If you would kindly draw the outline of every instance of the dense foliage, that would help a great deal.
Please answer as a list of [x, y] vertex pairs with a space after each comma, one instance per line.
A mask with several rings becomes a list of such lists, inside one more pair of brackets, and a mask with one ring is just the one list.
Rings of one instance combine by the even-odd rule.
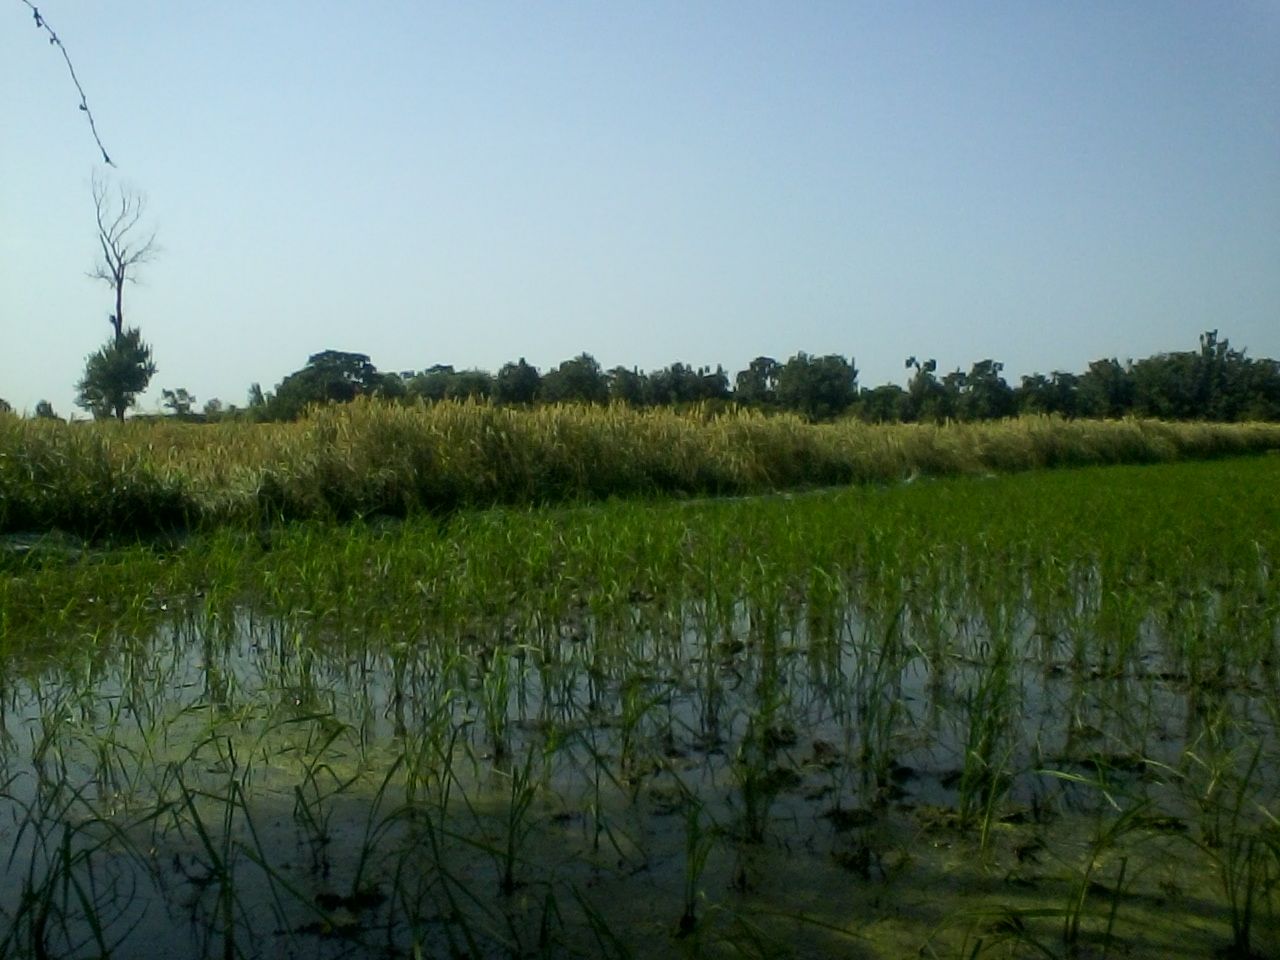
[[146, 389], [157, 368], [153, 360], [150, 346], [143, 341], [138, 328], [127, 328], [113, 336], [103, 347], [88, 357], [84, 376], [77, 385], [77, 405], [92, 413], [97, 420], [112, 417], [123, 421], [126, 410], [134, 405], [137, 396]]
[[350, 400], [360, 395], [412, 400], [487, 400], [499, 405], [547, 403], [623, 403], [638, 408], [714, 403], [796, 413], [813, 422], [852, 416], [871, 423], [972, 422], [1028, 414], [1054, 414], [1067, 418], [1116, 418], [1134, 416], [1173, 420], [1247, 421], [1280, 419], [1280, 361], [1250, 358], [1212, 330], [1202, 335], [1198, 351], [1163, 353], [1136, 361], [1096, 360], [1081, 374], [1060, 371], [1024, 376], [1016, 387], [1005, 380], [1002, 362], [986, 359], [941, 375], [936, 361], [910, 357], [905, 364], [912, 373], [906, 387], [894, 384], [860, 388], [854, 362], [841, 355], [811, 356], [801, 351], [784, 362], [762, 355], [732, 377], [721, 367], [692, 367], [679, 362], [648, 372], [621, 366], [606, 370], [587, 352], [542, 373], [523, 358], [504, 365], [497, 374], [439, 364], [418, 372], [380, 373], [364, 354], [327, 351], [311, 356], [304, 368], [286, 377], [271, 394], [253, 385], [248, 409], [226, 408], [216, 399], [205, 407], [209, 419], [242, 416], [257, 420], [295, 420], [308, 405]]
[[1280, 425], [1075, 420], [1044, 416], [971, 424], [867, 424], [854, 419], [812, 425], [800, 417], [704, 404], [680, 413], [669, 408], [556, 404], [529, 408], [465, 401], [403, 403], [360, 396], [351, 403], [316, 406], [297, 422], [199, 424], [177, 419], [86, 424], [0, 414], [0, 532], [62, 529], [84, 535], [147, 533], [182, 527], [251, 526], [287, 519], [399, 516], [498, 504], [534, 504], [658, 495], [736, 495], [828, 485], [893, 482], [914, 476], [1015, 471], [1060, 466], [1193, 459], [1280, 449]]

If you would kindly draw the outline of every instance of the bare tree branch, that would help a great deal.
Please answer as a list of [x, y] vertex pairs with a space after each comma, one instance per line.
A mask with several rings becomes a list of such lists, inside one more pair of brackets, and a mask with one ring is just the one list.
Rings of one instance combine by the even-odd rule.
[[139, 266], [154, 259], [159, 250], [155, 242], [155, 231], [146, 237], [134, 235], [145, 210], [145, 198], [122, 186], [113, 191], [107, 182], [95, 175], [92, 182], [92, 188], [101, 258], [88, 276], [108, 283], [115, 293], [115, 312], [110, 318], [117, 340], [124, 335], [123, 289], [126, 282], [136, 282], [136, 271]]
[[64, 44], [31, 0], [21, 0], [32, 12], [37, 28], [42, 29], [48, 34], [50, 45], [57, 47], [62, 54], [72, 80], [80, 96], [79, 109], [85, 114], [95, 141], [102, 155], [103, 160], [107, 165], [114, 166], [98, 134], [93, 115], [88, 105], [86, 96]]

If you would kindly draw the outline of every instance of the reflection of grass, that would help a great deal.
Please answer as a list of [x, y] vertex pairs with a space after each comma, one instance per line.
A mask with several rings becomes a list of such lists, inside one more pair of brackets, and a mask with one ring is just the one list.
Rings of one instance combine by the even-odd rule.
[[[179, 544], [68, 557], [7, 557], [0, 584], [5, 670], [0, 673], [0, 763], [16, 828], [0, 835], [14, 863], [35, 865], [0, 893], [0, 957], [105, 952], [139, 916], [121, 914], [126, 881], [142, 891], [135, 901], [186, 905], [199, 919], [213, 953], [250, 954], [266, 924], [352, 955], [768, 955], [798, 930], [794, 953], [838, 951], [851, 934], [872, 948], [884, 931], [943, 956], [994, 955], [1009, 947], [1051, 955], [1156, 952], [1147, 918], [1193, 915], [1207, 942], [1264, 952], [1274, 927], [1280, 751], [1273, 726], [1280, 545], [1279, 460], [1253, 460], [932, 482], [781, 498], [458, 514], [446, 522], [280, 527], [264, 545], [225, 529]], [[967, 947], [957, 913], [974, 920]]]
[[[130, 842], [127, 830], [94, 817], [94, 804], [84, 789], [61, 783], [37, 783], [34, 800], [24, 801], [11, 792], [15, 785], [12, 780], [0, 792], [0, 801], [15, 815], [16, 829], [4, 867], [8, 887], [18, 895], [14, 908], [0, 910], [0, 957], [51, 957], [69, 955], [88, 948], [100, 955], [109, 955], [128, 936], [131, 922], [124, 909], [146, 869], [143, 854]], [[122, 851], [132, 862], [121, 869], [108, 851]]]

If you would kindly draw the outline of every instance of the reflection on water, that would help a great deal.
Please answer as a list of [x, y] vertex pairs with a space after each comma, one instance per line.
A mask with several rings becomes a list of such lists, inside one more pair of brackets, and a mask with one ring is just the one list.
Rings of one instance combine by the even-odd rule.
[[0, 883], [4, 955], [288, 956], [738, 955], [973, 956], [1002, 943], [1056, 955], [1205, 956], [1244, 934], [1255, 951], [1276, 948], [1278, 745], [1274, 664], [1254, 654], [1276, 646], [1274, 614], [1242, 590], [1173, 598], [1159, 610], [1108, 598], [1085, 570], [1073, 591], [1046, 598], [1020, 582], [1000, 591], [959, 581], [910, 583], [888, 602], [847, 587], [818, 601], [801, 594], [770, 603], [657, 602], [637, 591], [619, 608], [601, 612], [580, 601], [553, 618], [531, 601], [494, 620], [449, 632], [408, 629], [393, 639], [351, 625], [257, 615], [252, 609], [183, 615], [88, 651], [81, 663], [10, 681], [3, 691], [0, 846], [11, 864]]

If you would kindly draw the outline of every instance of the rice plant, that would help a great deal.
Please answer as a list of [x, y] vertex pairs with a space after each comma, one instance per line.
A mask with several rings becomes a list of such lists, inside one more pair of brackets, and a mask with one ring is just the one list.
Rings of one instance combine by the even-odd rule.
[[[293, 486], [276, 459], [268, 526], [211, 525], [182, 540], [21, 549], [0, 565], [0, 853], [13, 865], [0, 881], [0, 954], [85, 956], [133, 952], [163, 916], [191, 921], [157, 955], [250, 955], [280, 948], [317, 956], [816, 955], [847, 953], [851, 936], [870, 955], [1202, 956], [1221, 949], [1262, 956], [1275, 951], [1280, 740], [1276, 736], [1280, 617], [1280, 458], [1262, 457], [1003, 475], [933, 477], [775, 496], [550, 503], [611, 492], [570, 456], [663, 428], [662, 453], [694, 470], [706, 430], [741, 431], [743, 484], [688, 488], [737, 492], [799, 475], [795, 463], [763, 468], [752, 455], [805, 458], [809, 427], [760, 419], [679, 421], [615, 411], [545, 411], [523, 422], [491, 408], [394, 409], [366, 406], [278, 429], [281, 437], [309, 437], [317, 487]], [[405, 506], [403, 520], [334, 520], [363, 514], [365, 464], [353, 459], [375, 425], [396, 456], [379, 488]], [[945, 473], [948, 428], [877, 434], [878, 456], [917, 457]], [[535, 426], [565, 448], [537, 468], [559, 493], [545, 502], [513, 479], [534, 462], [515, 432]], [[402, 448], [439, 428], [455, 441], [478, 422], [499, 433], [435, 466]], [[1014, 467], [1021, 429], [1048, 446], [1070, 425], [1019, 423], [983, 437], [987, 453]], [[399, 486], [409, 470], [458, 470], [446, 487]], [[1113, 442], [1126, 451], [1162, 427], [1115, 423]], [[466, 509], [468, 482], [495, 499], [523, 505]], [[519, 461], [503, 476], [479, 469], [494, 450]], [[430, 515], [426, 492], [454, 497], [455, 513]]]

